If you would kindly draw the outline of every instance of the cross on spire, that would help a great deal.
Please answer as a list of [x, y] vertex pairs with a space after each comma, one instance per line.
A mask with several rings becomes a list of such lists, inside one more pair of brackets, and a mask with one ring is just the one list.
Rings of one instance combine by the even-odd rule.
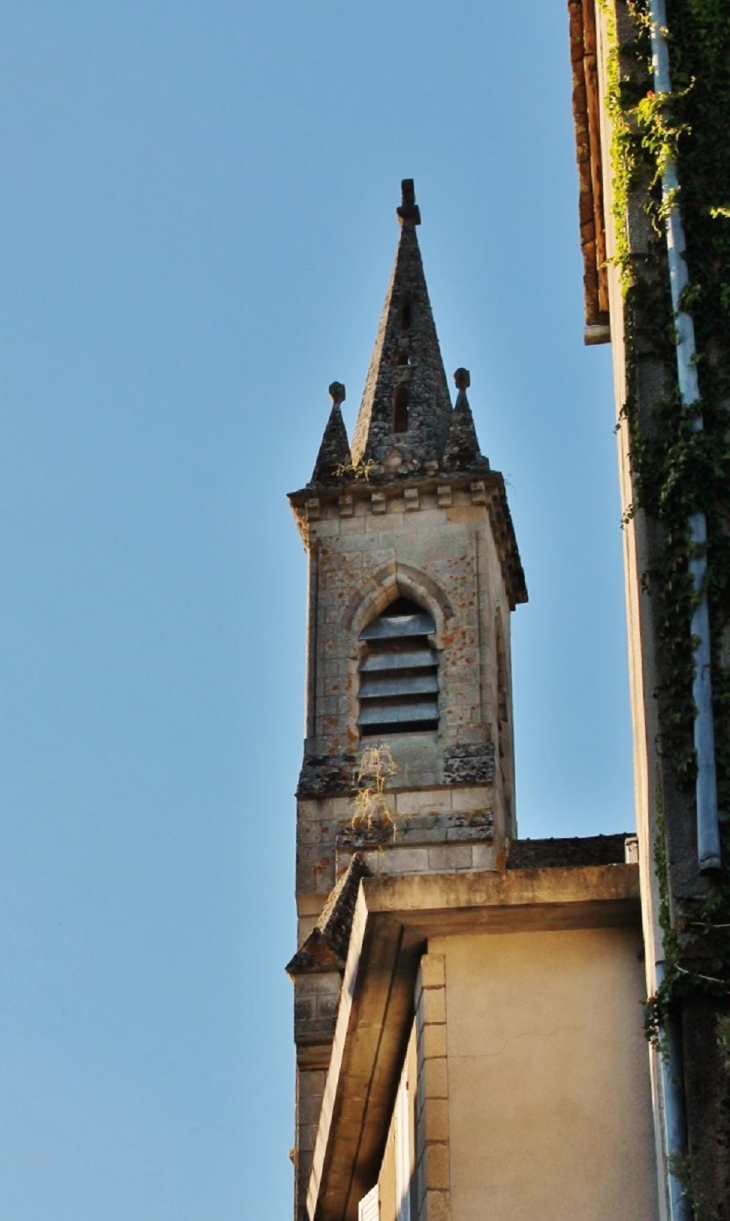
[[421, 221], [420, 210], [415, 201], [415, 187], [413, 179], [405, 179], [401, 181], [402, 203], [397, 209], [397, 214], [400, 220], [401, 224], [407, 224], [420, 225]]

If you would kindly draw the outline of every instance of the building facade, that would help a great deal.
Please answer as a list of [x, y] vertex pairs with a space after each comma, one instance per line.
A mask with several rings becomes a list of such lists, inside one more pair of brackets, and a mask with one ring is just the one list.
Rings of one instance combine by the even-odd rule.
[[701, 0], [594, 0], [569, 0], [574, 115], [580, 187], [580, 229], [584, 263], [586, 341], [612, 343], [626, 580], [637, 821], [642, 881], [641, 888], [656, 1130], [663, 1208], [675, 1220], [718, 1221], [730, 1217], [730, 906], [727, 812], [730, 808], [730, 465], [727, 444], [730, 398], [730, 154], [726, 135], [730, 121], [730, 7]]
[[294, 983], [297, 1092], [295, 1163], [297, 1221], [468, 1221], [480, 1215], [506, 1219], [653, 1221], [661, 1215], [649, 1062], [639, 1014], [645, 991], [639, 869], [635, 838], [623, 834], [569, 840], [519, 841], [515, 817], [509, 617], [528, 598], [502, 476], [480, 451], [468, 398], [469, 372], [458, 369], [452, 406], [416, 237], [420, 218], [412, 182], [405, 180], [398, 215], [401, 234], [351, 445], [340, 413], [345, 387], [332, 383], [332, 408], [310, 483], [289, 497], [309, 560], [306, 739], [297, 799], [297, 880], [298, 950], [287, 967]]

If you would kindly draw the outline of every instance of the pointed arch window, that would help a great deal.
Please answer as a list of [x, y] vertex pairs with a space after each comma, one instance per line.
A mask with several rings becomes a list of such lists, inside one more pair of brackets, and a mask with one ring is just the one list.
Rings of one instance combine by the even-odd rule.
[[436, 630], [431, 616], [413, 601], [399, 597], [365, 628], [359, 637], [366, 647], [360, 665], [360, 733], [365, 736], [435, 730], [439, 723], [438, 698], [438, 655], [428, 639]]

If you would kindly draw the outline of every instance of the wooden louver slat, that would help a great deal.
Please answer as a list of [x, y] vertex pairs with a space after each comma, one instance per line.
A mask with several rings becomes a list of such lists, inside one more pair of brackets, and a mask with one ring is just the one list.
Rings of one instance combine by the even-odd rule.
[[414, 643], [406, 650], [390, 650], [386, 652], [377, 652], [371, 651], [361, 664], [360, 669], [362, 673], [386, 670], [406, 670], [427, 668], [435, 666], [433, 650], [429, 647], [421, 649]]

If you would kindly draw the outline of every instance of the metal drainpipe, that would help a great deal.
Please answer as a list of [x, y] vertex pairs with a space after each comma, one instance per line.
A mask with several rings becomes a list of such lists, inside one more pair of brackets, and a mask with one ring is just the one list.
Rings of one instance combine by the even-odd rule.
[[[662, 1075], [662, 1093], [664, 1104], [664, 1152], [667, 1159], [667, 1185], [669, 1192], [669, 1215], [672, 1221], [692, 1221], [692, 1210], [686, 1187], [681, 1187], [682, 1163], [686, 1157], [687, 1145], [687, 1132], [685, 1118], [685, 1093], [682, 1087], [682, 1068], [679, 1032], [674, 1019], [669, 1017], [664, 1031], [665, 1047], [659, 1054], [659, 1070]], [[664, 977], [664, 962], [657, 962], [657, 983], [661, 984]]]
[[[694, 664], [693, 696], [695, 705], [694, 735], [697, 763], [696, 801], [697, 813], [697, 846], [700, 872], [708, 872], [720, 869], [721, 857], [718, 819], [711, 675], [710, 631], [706, 590], [706, 520], [703, 512], [694, 512], [689, 521], [693, 550], [690, 562], [690, 570], [695, 591], [700, 597], [691, 620]], [[703, 424], [695, 359], [696, 352], [693, 319], [680, 304], [680, 298], [689, 281], [685, 252], [685, 236], [677, 198], [679, 187], [676, 163], [671, 157], [662, 178], [663, 201], [672, 201], [666, 216], [666, 235], [672, 302], [675, 317], [678, 378], [682, 405], [695, 407], [694, 431], [702, 431]], [[655, 90], [657, 94], [671, 94], [664, 0], [650, 0], [652, 57]]]
[[[669, 1018], [664, 1030], [665, 1046], [658, 1055], [659, 1066], [661, 1077], [664, 1114], [663, 1130], [668, 1192], [669, 1214], [672, 1221], [692, 1221], [692, 1209], [686, 1188], [680, 1181], [682, 1174], [682, 1164], [687, 1154], [687, 1141], [680, 1041], [675, 1019]], [[657, 985], [664, 980], [665, 962], [656, 962], [656, 973]]]

